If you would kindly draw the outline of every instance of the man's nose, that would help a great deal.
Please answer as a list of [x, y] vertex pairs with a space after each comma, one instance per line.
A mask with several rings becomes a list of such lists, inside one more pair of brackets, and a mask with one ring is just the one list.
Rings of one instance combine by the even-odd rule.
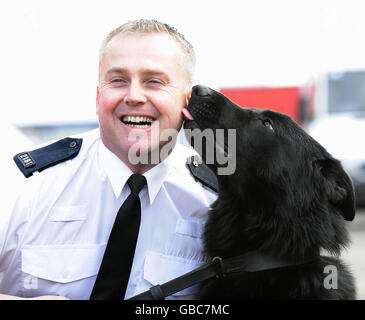
[[134, 106], [138, 105], [143, 104], [146, 102], [146, 98], [145, 93], [143, 88], [140, 83], [135, 82], [131, 82], [128, 88], [128, 90], [124, 99], [127, 104]]

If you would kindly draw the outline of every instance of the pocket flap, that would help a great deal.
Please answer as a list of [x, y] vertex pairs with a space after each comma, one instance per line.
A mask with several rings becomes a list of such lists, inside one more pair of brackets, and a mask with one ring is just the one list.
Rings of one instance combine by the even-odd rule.
[[56, 282], [66, 283], [78, 280], [96, 275], [102, 260], [106, 245], [106, 243], [102, 244], [83, 244], [61, 245], [49, 245], [45, 246], [39, 245], [24, 245], [21, 250], [22, 262], [22, 271], [36, 277]]
[[[194, 269], [199, 267], [205, 263], [193, 260], [190, 260], [174, 256], [165, 255], [157, 252], [147, 251], [145, 260], [144, 269], [144, 277], [147, 281], [153, 285], [163, 284], [182, 275], [191, 271]], [[198, 285], [193, 286], [185, 289], [173, 295], [184, 295], [191, 294], [197, 291]]]
[[49, 216], [50, 221], [68, 221], [85, 220], [86, 218], [86, 213], [85, 206], [81, 205], [77, 206], [56, 206], [51, 209]]
[[176, 233], [181, 233], [179, 234], [187, 235], [193, 237], [201, 238], [203, 233], [204, 227], [205, 226], [201, 223], [194, 221], [182, 219], [180, 217], [177, 222], [175, 230]]

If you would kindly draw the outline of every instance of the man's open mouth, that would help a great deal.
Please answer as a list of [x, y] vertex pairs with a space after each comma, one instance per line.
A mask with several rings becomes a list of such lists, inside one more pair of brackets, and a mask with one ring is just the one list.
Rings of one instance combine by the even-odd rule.
[[146, 116], [123, 116], [121, 120], [124, 124], [130, 127], [137, 128], [149, 128], [152, 124], [154, 120], [154, 119], [151, 118]]

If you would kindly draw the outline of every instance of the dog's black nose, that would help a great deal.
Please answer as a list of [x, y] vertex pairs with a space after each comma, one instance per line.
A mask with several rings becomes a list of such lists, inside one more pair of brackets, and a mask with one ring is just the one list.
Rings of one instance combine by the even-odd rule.
[[211, 91], [211, 89], [205, 86], [201, 85], [196, 85], [198, 86], [195, 86], [193, 90], [194, 90], [194, 93], [198, 96], [209, 96]]

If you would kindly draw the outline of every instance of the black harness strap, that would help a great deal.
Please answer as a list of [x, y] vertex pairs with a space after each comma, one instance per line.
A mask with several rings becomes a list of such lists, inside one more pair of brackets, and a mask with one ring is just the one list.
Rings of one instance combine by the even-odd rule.
[[161, 300], [168, 296], [194, 285], [200, 282], [214, 277], [220, 274], [220, 262], [216, 259], [179, 277], [165, 283], [161, 285], [157, 285], [142, 293], [128, 299], [129, 300]]
[[312, 261], [318, 258], [320, 254], [317, 254], [298, 260], [282, 258], [276, 258], [270, 255], [257, 251], [253, 251], [239, 256], [225, 259], [218, 257], [213, 258], [212, 261], [181, 276], [165, 283], [161, 285], [157, 285], [142, 293], [128, 299], [129, 300], [161, 300], [168, 296], [201, 282], [215, 277], [220, 278], [230, 274], [245, 272], [256, 272], [284, 268], [304, 264]]

